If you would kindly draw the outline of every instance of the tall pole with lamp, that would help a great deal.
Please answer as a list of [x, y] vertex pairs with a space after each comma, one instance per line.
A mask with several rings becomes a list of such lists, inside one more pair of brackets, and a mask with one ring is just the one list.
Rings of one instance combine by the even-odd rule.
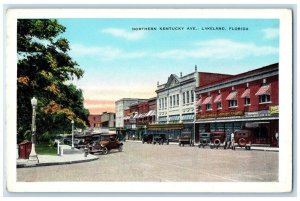
[[71, 121], [72, 125], [72, 149], [74, 149], [74, 120]]
[[38, 163], [38, 158], [35, 150], [36, 136], [36, 112], [37, 100], [34, 96], [31, 100], [32, 110], [33, 108], [32, 115], [32, 133], [31, 140], [32, 144], [31, 151], [29, 157], [29, 161], [32, 162]]

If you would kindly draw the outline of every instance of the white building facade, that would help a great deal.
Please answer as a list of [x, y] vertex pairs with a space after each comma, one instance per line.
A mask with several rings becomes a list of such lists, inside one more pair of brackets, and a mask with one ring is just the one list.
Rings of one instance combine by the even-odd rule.
[[194, 133], [195, 107], [195, 94], [194, 90], [199, 84], [199, 73], [197, 72], [197, 68], [196, 66], [194, 72], [184, 76], [180, 75], [180, 77], [172, 73], [168, 79], [167, 83], [159, 85], [158, 84], [156, 92], [157, 94], [157, 118], [156, 122], [160, 127], [168, 136], [171, 141], [177, 141], [179, 138], [182, 131], [189, 132], [193, 135]]

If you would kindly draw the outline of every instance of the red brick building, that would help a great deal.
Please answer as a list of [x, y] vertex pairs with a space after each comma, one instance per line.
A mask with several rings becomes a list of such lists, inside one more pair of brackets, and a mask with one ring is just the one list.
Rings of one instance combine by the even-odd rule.
[[89, 120], [90, 128], [99, 128], [101, 124], [101, 117], [100, 113], [99, 115], [94, 114], [96, 115], [89, 115], [88, 120]]
[[279, 112], [278, 110], [279, 102], [278, 63], [226, 78], [206, 85], [201, 85], [194, 91], [197, 99], [196, 103], [195, 142], [199, 142], [199, 132], [221, 131], [230, 132], [243, 128], [251, 128], [255, 130], [255, 144], [268, 144], [272, 146], [278, 145], [274, 135], [278, 131], [279, 119]]

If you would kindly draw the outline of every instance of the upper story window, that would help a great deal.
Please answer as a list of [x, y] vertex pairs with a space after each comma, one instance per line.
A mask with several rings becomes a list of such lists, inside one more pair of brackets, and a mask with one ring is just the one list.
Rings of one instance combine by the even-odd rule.
[[212, 105], [213, 104], [209, 103], [207, 104], [206, 105], [206, 110], [209, 110], [207, 111], [212, 110]]
[[167, 108], [167, 97], [165, 97], [165, 108]]
[[238, 106], [237, 97], [237, 91], [232, 91], [227, 97], [226, 99], [228, 102], [229, 107], [236, 107]]
[[173, 106], [175, 107], [176, 106], [176, 102], [175, 95], [173, 95]]
[[177, 94], [177, 106], [179, 106], [179, 94]]
[[217, 109], [222, 109], [222, 102], [217, 102]]
[[250, 105], [250, 98], [249, 97], [245, 97], [244, 100], [244, 105], [246, 106]]
[[189, 95], [189, 91], [186, 92], [187, 96], [187, 104], [189, 104], [190, 100], [189, 101], [190, 96]]
[[194, 92], [195, 91], [191, 90], [191, 101], [193, 104], [194, 100]]
[[161, 99], [159, 99], [159, 109], [163, 108], [162, 107], [161, 103]]
[[[245, 106], [249, 106], [250, 104], [250, 89], [248, 88], [247, 87], [241, 96], [241, 98], [245, 99], [244, 100], [244, 104]], [[248, 86], [249, 86], [248, 82], [247, 85]]]
[[237, 101], [238, 100], [229, 100], [229, 107], [237, 107], [238, 106]]
[[185, 92], [183, 92], [182, 101], [183, 99], [183, 106], [185, 103]]
[[172, 96], [170, 96], [170, 107], [172, 107]]
[[271, 102], [271, 85], [269, 84], [264, 83], [256, 93], [256, 94], [254, 95], [259, 96], [259, 102], [260, 104], [269, 103]]
[[162, 101], [161, 105], [162, 103], [162, 110], [164, 107], [164, 98], [161, 99]]

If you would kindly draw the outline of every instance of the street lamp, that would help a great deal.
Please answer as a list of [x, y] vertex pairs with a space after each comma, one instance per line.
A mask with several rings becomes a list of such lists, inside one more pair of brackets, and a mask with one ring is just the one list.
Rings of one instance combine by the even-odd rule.
[[74, 120], [71, 121], [72, 125], [72, 149], [74, 149]]
[[35, 149], [36, 133], [36, 121], [35, 123], [36, 113], [37, 100], [34, 96], [31, 100], [32, 110], [33, 108], [32, 115], [32, 133], [31, 140], [32, 144], [31, 151], [29, 157], [29, 161], [32, 162], [38, 163], [38, 159]]

